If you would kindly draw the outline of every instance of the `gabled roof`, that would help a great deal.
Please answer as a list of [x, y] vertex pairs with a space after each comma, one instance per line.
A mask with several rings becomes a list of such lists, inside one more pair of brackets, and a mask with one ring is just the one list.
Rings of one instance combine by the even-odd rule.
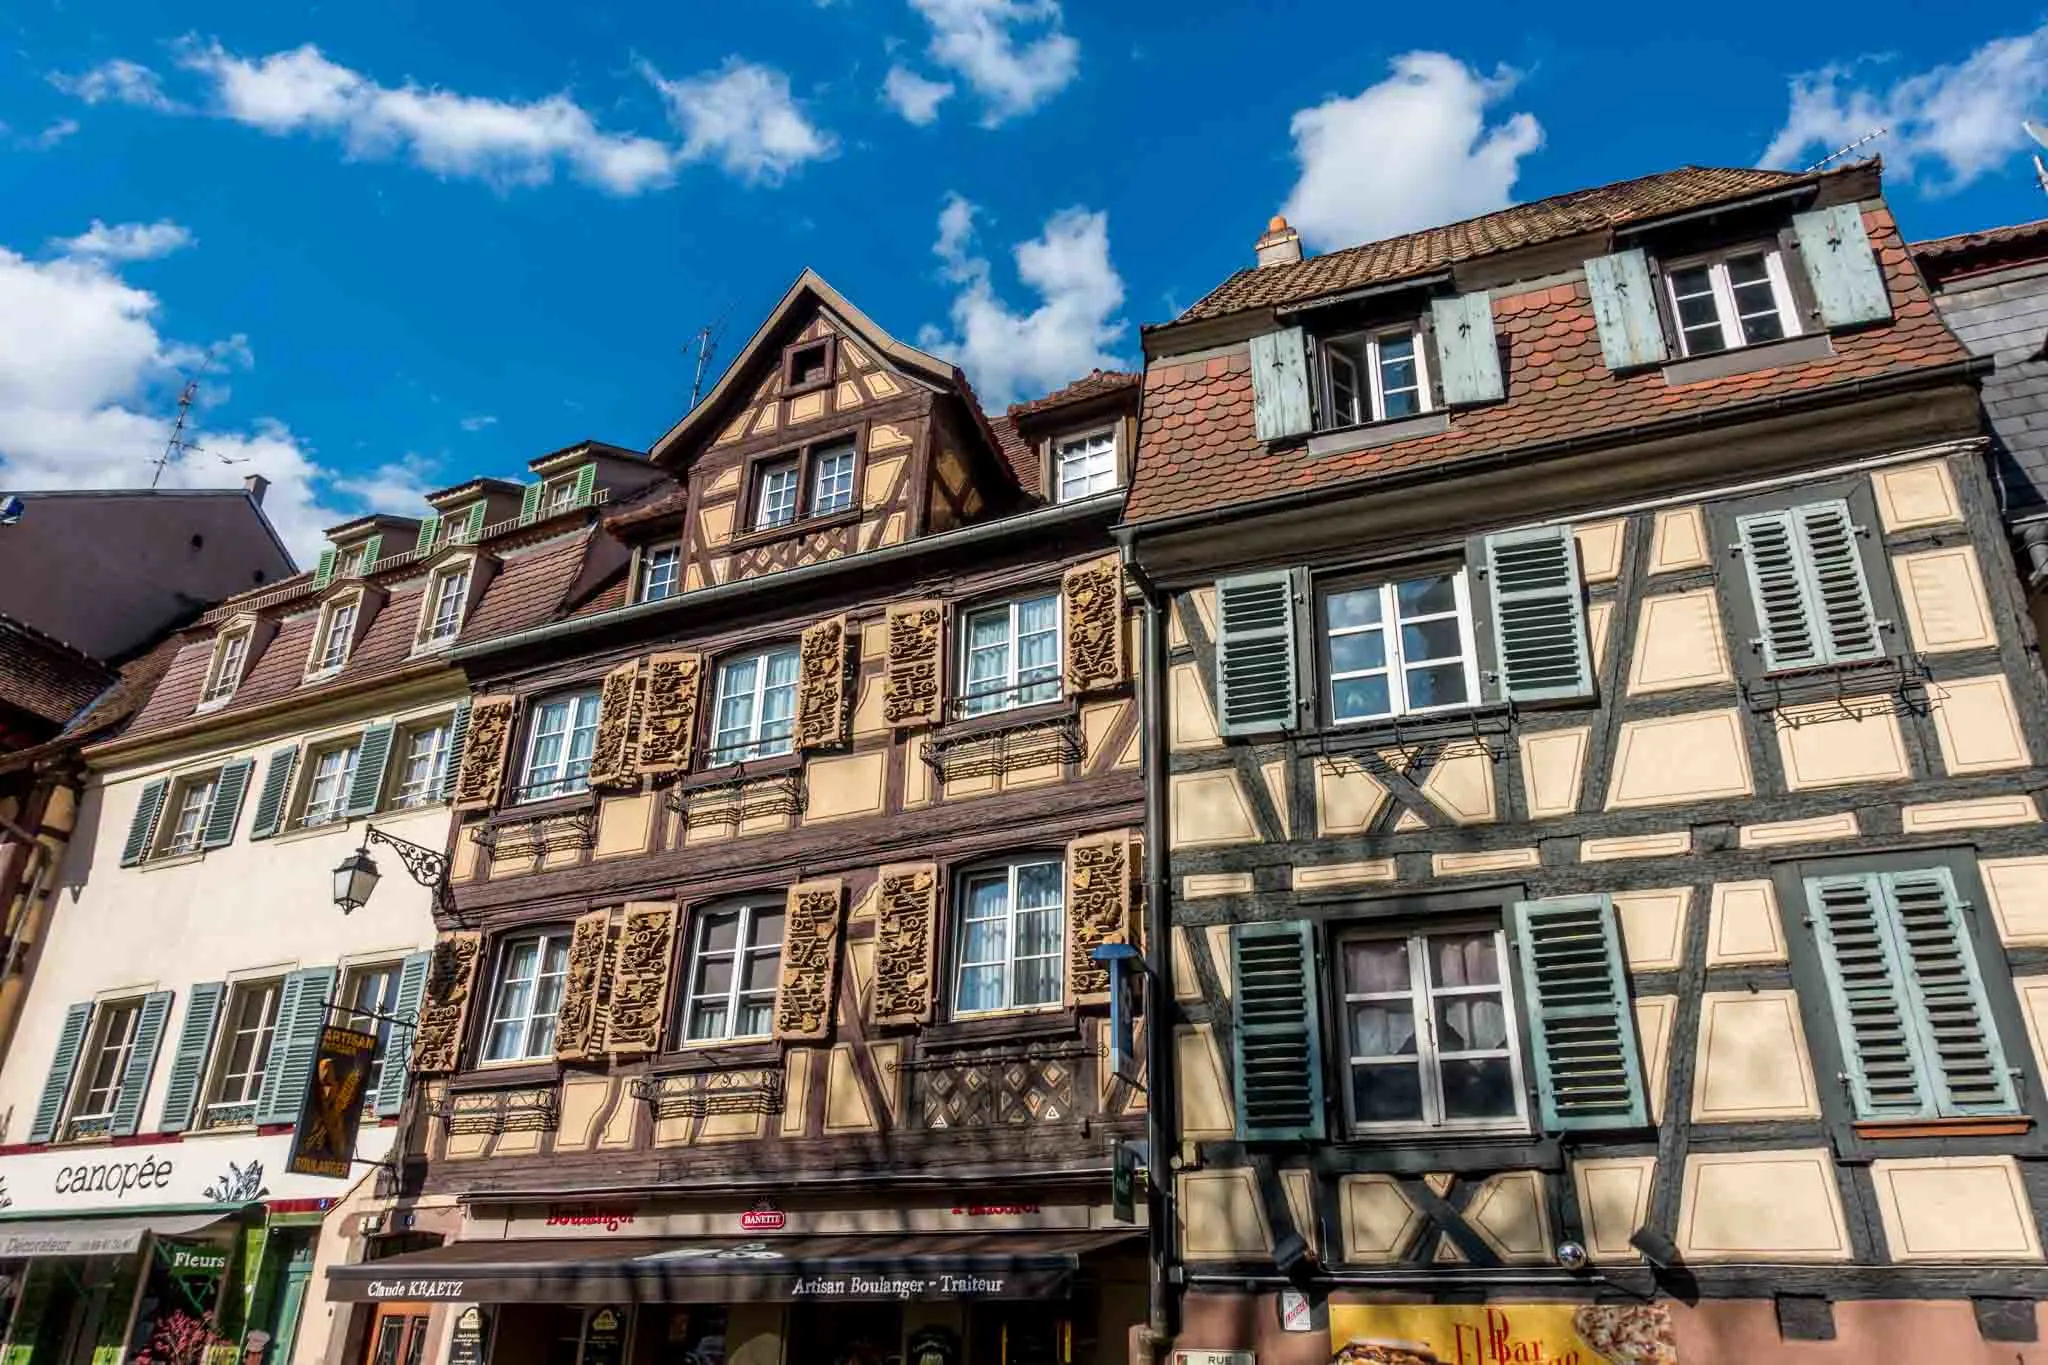
[[2048, 259], [2048, 218], [1932, 239], [1912, 244], [1909, 249], [1931, 281], [1938, 284], [1960, 276]]
[[1006, 415], [1014, 422], [1028, 419], [1053, 410], [1137, 389], [1142, 383], [1143, 375], [1137, 372], [1107, 371], [1098, 368], [1086, 376], [1040, 398], [1010, 405]]

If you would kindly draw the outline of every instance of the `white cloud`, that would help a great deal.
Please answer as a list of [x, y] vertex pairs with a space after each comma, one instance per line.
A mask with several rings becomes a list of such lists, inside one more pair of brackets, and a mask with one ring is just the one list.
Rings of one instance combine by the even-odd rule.
[[1884, 152], [1891, 168], [1910, 179], [1935, 169], [1941, 175], [1928, 186], [1941, 191], [1961, 188], [2032, 147], [2019, 121], [2048, 115], [2048, 24], [2029, 33], [1995, 39], [1974, 50], [1961, 62], [1902, 77], [1885, 88], [1857, 83], [1855, 66], [1832, 66], [1791, 79], [1788, 117], [1759, 162], [1766, 167], [1802, 168], [1882, 127], [1888, 131], [1859, 152]]
[[950, 308], [950, 327], [925, 326], [919, 344], [960, 364], [985, 403], [997, 407], [1048, 392], [1096, 368], [1114, 368], [1121, 362], [1111, 349], [1127, 331], [1118, 314], [1124, 302], [1124, 284], [1110, 261], [1106, 214], [1074, 207], [1052, 214], [1039, 236], [1015, 245], [1016, 277], [1040, 299], [1028, 312], [1014, 310], [995, 292], [989, 260], [975, 253], [975, 205], [952, 193], [941, 210], [936, 250], [945, 278], [961, 286]]
[[168, 220], [161, 220], [153, 224], [127, 223], [109, 225], [95, 217], [87, 232], [73, 238], [52, 240], [51, 245], [67, 255], [98, 258], [120, 262], [154, 259], [196, 244], [196, 240], [187, 228]]
[[1544, 133], [1534, 116], [1519, 112], [1489, 126], [1488, 109], [1511, 94], [1518, 76], [1506, 67], [1487, 78], [1447, 54], [1417, 51], [1394, 58], [1391, 76], [1352, 97], [1336, 97], [1293, 114], [1291, 130], [1300, 173], [1282, 211], [1308, 244], [1319, 249], [1351, 245], [1476, 216], [1508, 206], [1521, 159], [1540, 148]]
[[720, 69], [677, 80], [668, 80], [648, 62], [640, 62], [641, 71], [666, 100], [672, 121], [685, 140], [679, 155], [685, 161], [713, 160], [729, 173], [751, 183], [778, 183], [791, 171], [808, 162], [830, 156], [836, 151], [836, 139], [813, 124], [793, 97], [788, 76], [779, 70], [731, 57]]
[[940, 104], [955, 92], [953, 83], [929, 80], [899, 63], [891, 67], [884, 80], [883, 99], [906, 120], [916, 126], [927, 126], [936, 120]]
[[116, 58], [76, 75], [52, 72], [48, 78], [57, 88], [90, 104], [117, 102], [168, 112], [182, 111], [182, 106], [164, 94], [158, 75], [147, 67], [129, 60]]
[[494, 415], [483, 414], [470, 416], [460, 419], [460, 425], [463, 431], [473, 433], [481, 431], [496, 424], [499, 419]]
[[19, 139], [22, 145], [38, 150], [47, 150], [79, 131], [80, 125], [77, 121], [66, 118], [60, 118], [47, 125], [41, 132], [31, 137]]
[[335, 491], [353, 500], [364, 512], [384, 512], [416, 517], [425, 515], [425, 495], [443, 486], [435, 462], [415, 453], [410, 453], [396, 461], [383, 464], [361, 474], [332, 477], [332, 486]]
[[983, 123], [989, 127], [1034, 109], [1069, 84], [1079, 72], [1079, 43], [1063, 30], [1059, 0], [909, 0], [931, 29], [927, 55], [965, 80], [984, 104]]

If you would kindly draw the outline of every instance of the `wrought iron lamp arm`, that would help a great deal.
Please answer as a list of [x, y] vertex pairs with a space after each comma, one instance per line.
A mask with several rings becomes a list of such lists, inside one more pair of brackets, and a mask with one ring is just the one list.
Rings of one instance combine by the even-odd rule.
[[380, 843], [390, 847], [399, 857], [415, 881], [433, 891], [436, 910], [453, 915], [456, 911], [449, 879], [450, 860], [444, 853], [389, 834], [371, 825], [365, 825], [363, 847], [366, 852], [371, 844]]

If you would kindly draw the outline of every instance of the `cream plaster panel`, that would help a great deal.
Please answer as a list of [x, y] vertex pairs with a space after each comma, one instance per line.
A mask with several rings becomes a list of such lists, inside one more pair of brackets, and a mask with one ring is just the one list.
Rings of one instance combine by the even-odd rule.
[[845, 411], [862, 405], [865, 400], [858, 387], [850, 380], [841, 380], [836, 383], [834, 390], [834, 405], [836, 411]]
[[508, 1130], [498, 1135], [491, 1151], [493, 1157], [532, 1155], [539, 1152], [543, 1133], [539, 1128], [521, 1130]]
[[868, 448], [870, 453], [899, 449], [910, 446], [913, 440], [900, 426], [888, 423], [878, 423], [870, 429]]
[[930, 766], [923, 759], [927, 736], [921, 732], [911, 736], [908, 744], [903, 748], [904, 794], [903, 803], [906, 808], [925, 805], [932, 799]]
[[2015, 977], [2013, 983], [2025, 1020], [2038, 1075], [2048, 1074], [2048, 976]]
[[1589, 601], [1587, 608], [1587, 622], [1593, 674], [1596, 680], [1604, 676], [1605, 659], [1615, 605], [1612, 598]]
[[886, 372], [878, 370], [862, 375], [863, 381], [871, 395], [878, 399], [894, 395], [902, 391], [900, 384]]
[[1668, 1092], [1668, 1060], [1670, 1053], [1670, 1041], [1675, 1025], [1678, 997], [1668, 995], [1635, 997], [1633, 1012], [1649, 1091], [1650, 1114], [1653, 1123], [1661, 1124]]
[[1259, 838], [1247, 798], [1233, 769], [1223, 769], [1204, 772], [1173, 774], [1169, 782], [1173, 847], [1188, 848], [1210, 845], [1257, 842]]
[[[1315, 1214], [1315, 1198], [1316, 1178], [1314, 1172], [1297, 1168], [1281, 1171], [1281, 1179], [1287, 1202], [1297, 1230], [1317, 1254], [1322, 1254], [1319, 1221]], [[1120, 1354], [1116, 1360], [1124, 1359]]]
[[1860, 831], [1855, 812], [1842, 812], [1837, 814], [1800, 820], [1741, 826], [1738, 832], [1738, 845], [1744, 848], [1765, 848], [1854, 837]]
[[907, 461], [906, 455], [870, 459], [863, 478], [863, 508], [869, 510], [878, 509], [886, 504]]
[[1347, 758], [1317, 758], [1315, 762], [1315, 781], [1317, 796], [1318, 834], [1323, 837], [1364, 832], [1378, 815], [1388, 798], [1387, 789], [1354, 761]]
[[1259, 1200], [1253, 1172], [1248, 1167], [1183, 1173], [1178, 1176], [1181, 1249], [1186, 1258], [1237, 1261], [1271, 1258], [1272, 1235]]
[[[893, 1125], [900, 1124], [904, 1084], [900, 1065], [906, 1041], [899, 1038], [866, 1044], [873, 1073], [878, 1078], [877, 1091], [888, 1113], [889, 1122]], [[1142, 1052], [1142, 1024], [1138, 1029], [1138, 1046]], [[1113, 1077], [1102, 1078], [1113, 1082]]]
[[1731, 682], [1732, 675], [1714, 589], [1710, 588], [1647, 597], [1641, 601], [1639, 622], [1627, 685], [1629, 694], [1644, 694]]
[[1290, 806], [1287, 777], [1287, 759], [1276, 759], [1261, 765], [1261, 774], [1283, 838], [1292, 838]]
[[1590, 740], [1590, 726], [1521, 734], [1519, 741], [1525, 798], [1530, 819], [1539, 819], [1572, 814], [1577, 808], [1584, 763]]
[[1180, 1134], [1186, 1140], [1228, 1140], [1235, 1135], [1233, 1105], [1224, 1078], [1220, 1053], [1210, 1024], [1198, 1024], [1175, 1029], [1176, 1059], [1176, 1079], [1178, 1087]]
[[905, 539], [907, 523], [903, 512], [891, 512], [882, 524], [876, 543], [884, 546], [900, 543]]
[[1648, 1222], [1657, 1164], [1655, 1156], [1578, 1159], [1573, 1164], [1573, 1174], [1586, 1235], [1585, 1247], [1595, 1263], [1620, 1263], [1642, 1260], [1629, 1240], [1633, 1233]]
[[1980, 861], [1978, 865], [2002, 943], [2012, 946], [2048, 946], [2048, 857], [2032, 856]]
[[1901, 729], [1889, 703], [1881, 698], [1858, 698], [1783, 708], [1773, 714], [1773, 724], [1790, 790], [1805, 790], [1852, 784], [1904, 780], [1912, 775]]
[[594, 1143], [596, 1135], [593, 1130], [610, 1092], [611, 1080], [603, 1076], [568, 1075], [561, 1082], [555, 1151], [587, 1151]]
[[1696, 1124], [1750, 1119], [1779, 1120], [1819, 1117], [1817, 1089], [1798, 1011], [1796, 993], [1790, 990], [1707, 992], [1702, 999], [1694, 1078], [1692, 1118]]
[[1580, 861], [1589, 863], [1640, 858], [1680, 856], [1692, 851], [1691, 833], [1688, 829], [1636, 835], [1608, 837], [1582, 840], [1579, 852]]
[[1424, 830], [1429, 827], [1425, 820], [1413, 809], [1405, 809], [1392, 825], [1392, 832], [1403, 833]]
[[1875, 1160], [1871, 1172], [1889, 1255], [1894, 1262], [2041, 1261], [2044, 1253], [2017, 1160], [2011, 1156], [1979, 1155]]
[[1701, 509], [1696, 505], [1659, 510], [1655, 515], [1648, 572], [1655, 574], [1705, 566], [1711, 558]]
[[1693, 892], [1691, 886], [1614, 892], [1611, 898], [1620, 920], [1628, 969], [1633, 972], [1674, 970], [1680, 966], [1684, 950], [1686, 921]]
[[1777, 909], [1773, 884], [1769, 879], [1716, 884], [1712, 891], [1707, 951], [1708, 967], [1777, 963], [1787, 961], [1783, 929]]
[[444, 1151], [446, 1159], [453, 1160], [475, 1159], [482, 1157], [490, 1140], [490, 1135], [481, 1133], [451, 1133], [447, 1135]]
[[1183, 880], [1183, 899], [1199, 899], [1234, 894], [1249, 894], [1254, 886], [1252, 874], [1248, 872], [1231, 872], [1225, 873], [1187, 874]]
[[824, 1127], [827, 1134], [872, 1131], [877, 1127], [876, 1118], [870, 1108], [864, 1088], [859, 1082], [852, 1046], [839, 1043], [831, 1049], [828, 1069]]
[[1207, 639], [1212, 643], [1217, 639], [1219, 631], [1215, 588], [1211, 585], [1194, 589], [1188, 594]]
[[1322, 889], [1348, 885], [1387, 882], [1395, 880], [1397, 874], [1394, 858], [1311, 866], [1296, 866], [1291, 869], [1291, 887], [1296, 891]]
[[1477, 748], [1454, 748], [1439, 759], [1419, 788], [1422, 794], [1456, 823], [1462, 825], [1492, 822], [1498, 818], [1493, 762], [1487, 752]]
[[1627, 722], [1622, 725], [1607, 802], [1609, 810], [1749, 795], [1753, 788], [1739, 711], [1730, 709]]
[[463, 823], [457, 831], [452, 865], [449, 875], [450, 881], [459, 883], [471, 880], [476, 874], [481, 848], [470, 836], [470, 829], [480, 821]]
[[1901, 814], [1903, 833], [1937, 833], [1960, 829], [2006, 826], [2039, 822], [2040, 816], [2032, 798], [2023, 794], [1905, 806]]
[[1681, 1193], [1677, 1243], [1682, 1256], [1691, 1261], [1744, 1260], [1802, 1262], [1841, 1262], [1853, 1256], [1830, 1151], [1821, 1149], [1696, 1153], [1686, 1159]]
[[696, 1139], [703, 1144], [749, 1141], [756, 1141], [763, 1135], [766, 1125], [766, 1116], [750, 1114], [715, 1114], [704, 1117]]
[[956, 776], [941, 783], [943, 798], [948, 800], [992, 793], [998, 789], [998, 780], [996, 774], [984, 772], [966, 776]]
[[1541, 865], [1540, 851], [1533, 847], [1483, 851], [1440, 853], [1432, 854], [1432, 869], [1435, 876], [1448, 876], [1533, 868]]
[[1582, 580], [1588, 584], [1612, 581], [1619, 576], [1625, 537], [1626, 520], [1621, 517], [1607, 520], [1573, 526], [1573, 533], [1579, 552]]
[[705, 489], [705, 497], [736, 493], [739, 488], [742, 474], [742, 466], [736, 463], [728, 466], [714, 477]]
[[1996, 646], [1996, 629], [1974, 547], [1964, 544], [1892, 557], [1901, 605], [1915, 650], [1922, 653], [1936, 653]]
[[1204, 940], [1210, 955], [1211, 964], [1225, 1001], [1232, 995], [1232, 953], [1230, 937], [1230, 926], [1226, 924], [1215, 924], [1204, 927]]
[[598, 824], [593, 853], [597, 859], [644, 851], [649, 845], [658, 799], [652, 791], [629, 796], [602, 798], [598, 805]]
[[572, 821], [562, 820], [546, 825], [548, 848], [540, 865], [548, 870], [576, 866], [583, 862], [583, 851], [580, 845], [580, 831]]
[[1135, 702], [1118, 700], [1085, 704], [1081, 707], [1080, 718], [1085, 754], [1091, 756], [1100, 755], [1109, 743], [1111, 734], [1117, 725], [1135, 705]]
[[1474, 1195], [1465, 1212], [1466, 1219], [1506, 1264], [1544, 1264], [1553, 1260], [1553, 1241], [1542, 1174], [1535, 1171], [1500, 1172], [1488, 1178]]
[[775, 429], [777, 422], [777, 406], [771, 403], [764, 406], [757, 415], [750, 432], [757, 435], [771, 432]]
[[816, 419], [824, 414], [826, 394], [822, 391], [816, 391], [808, 394], [801, 395], [789, 401], [786, 422], [791, 425]]
[[785, 1095], [779, 1130], [784, 1137], [802, 1137], [809, 1113], [808, 1096], [816, 1051], [808, 1048], [790, 1048], [785, 1059]]
[[706, 547], [724, 545], [732, 539], [736, 507], [732, 501], [705, 505], [700, 508], [698, 520]]
[[1401, 1260], [1423, 1223], [1423, 1216], [1411, 1205], [1392, 1176], [1377, 1174], [1341, 1176], [1339, 1186], [1345, 1259], [1352, 1262], [1385, 1263]]
[[[618, 1097], [610, 1115], [606, 1119], [597, 1139], [597, 1149], [604, 1151], [618, 1151], [630, 1149], [636, 1145], [636, 1131], [637, 1119], [645, 1110], [644, 1106], [630, 1101], [630, 1096], [622, 1093]], [[622, 1078], [615, 1078], [615, 1083], [623, 1090], [625, 1083]]]
[[858, 682], [851, 732], [858, 738], [889, 733], [891, 728], [884, 713], [885, 688], [883, 676], [878, 673], [861, 677]]
[[1887, 531], [1897, 531], [1961, 520], [1960, 504], [1945, 460], [1938, 459], [1874, 472], [1872, 484], [1881, 523]]
[[1174, 926], [1171, 938], [1172, 951], [1171, 958], [1172, 979], [1175, 1000], [1183, 1002], [1199, 1001], [1202, 997], [1201, 985], [1193, 955], [1195, 951], [1190, 938], [1191, 931], [1184, 926]]
[[2002, 673], [1973, 678], [1944, 681], [1929, 685], [1932, 713], [1946, 773], [1953, 776], [2027, 766], [2032, 761], [2008, 680]]

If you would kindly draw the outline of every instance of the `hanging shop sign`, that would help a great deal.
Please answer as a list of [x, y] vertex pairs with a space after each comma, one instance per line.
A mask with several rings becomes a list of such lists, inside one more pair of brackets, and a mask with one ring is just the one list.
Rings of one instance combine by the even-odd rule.
[[1334, 1365], [1409, 1365], [1417, 1360], [1442, 1365], [1665, 1365], [1678, 1365], [1678, 1354], [1668, 1307], [1661, 1303], [1605, 1304], [1502, 1304], [1462, 1305], [1332, 1304], [1329, 1313]]
[[472, 1303], [465, 1306], [456, 1315], [451, 1334], [447, 1365], [484, 1365], [489, 1326], [488, 1316], [480, 1305]]
[[302, 1099], [287, 1170], [291, 1174], [344, 1179], [350, 1177], [370, 1073], [379, 1042], [374, 1034], [331, 1025], [323, 1027], [307, 1093]]
[[[241, 1205], [256, 1201], [331, 1200], [337, 1191], [329, 1179], [296, 1174], [287, 1169], [294, 1138], [291, 1134], [255, 1135], [246, 1133], [211, 1135], [200, 1132], [176, 1140], [83, 1150], [54, 1148], [0, 1157], [0, 1212], [7, 1217], [121, 1212], [169, 1206]], [[360, 1134], [355, 1157], [380, 1160], [391, 1147], [393, 1131], [375, 1127]]]

